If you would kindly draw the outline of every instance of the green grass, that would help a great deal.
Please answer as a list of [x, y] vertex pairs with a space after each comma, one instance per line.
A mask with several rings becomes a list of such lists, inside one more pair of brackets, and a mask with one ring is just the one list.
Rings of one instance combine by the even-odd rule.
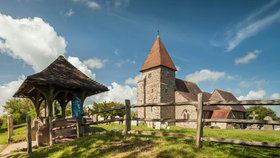
[[[269, 142], [273, 142], [280, 143], [280, 131], [264, 130], [251, 130], [231, 129], [212, 129], [204, 128], [203, 131], [203, 135], [204, 137], [225, 138], [237, 139], [253, 141]], [[171, 126], [170, 129], [166, 129], [158, 130], [152, 128], [148, 128], [147, 126], [142, 125], [140, 126], [132, 126], [132, 130], [151, 131], [159, 131], [169, 133], [183, 133], [183, 134], [195, 136], [196, 134], [196, 129], [192, 129], [184, 128], [176, 126]], [[107, 125], [103, 124], [104, 125], [92, 126], [95, 131], [114, 130], [124, 130], [124, 125], [115, 124], [111, 124]]]
[[[131, 158], [140, 157], [148, 157], [146, 158], [154, 157], [158, 158], [179, 157], [204, 157], [202, 158], [223, 157], [280, 157], [280, 149], [270, 148], [255, 147], [235, 145], [205, 142], [203, 144], [203, 148], [199, 150], [195, 149], [195, 141], [178, 138], [161, 137], [151, 136], [135, 136], [125, 137], [119, 134], [103, 134], [101, 135], [96, 135], [83, 137], [77, 140], [63, 144], [59, 144], [49, 147], [41, 147], [28, 156], [27, 154], [23, 153], [16, 154], [10, 157], [26, 157], [35, 158], [39, 157], [60, 158], [76, 158], [81, 157], [85, 158], [112, 157], [116, 158], [121, 157]], [[268, 131], [236, 130], [228, 129], [230, 130], [204, 129], [204, 135], [208, 137], [219, 137], [241, 139], [259, 141], [271, 141], [280, 143], [280, 131]], [[123, 129], [124, 125], [111, 124], [109, 125], [100, 125], [91, 127], [94, 131], [117, 130]], [[195, 129], [186, 129], [178, 127], [172, 127], [168, 130], [160, 130], [163, 132], [182, 133], [190, 135], [195, 135]], [[154, 130], [156, 129], [151, 129], [144, 126], [138, 126], [136, 127], [132, 127], [133, 130]]]
[[[26, 139], [26, 127], [22, 127], [14, 129], [14, 132], [12, 138], [12, 142], [16, 142], [23, 141]], [[0, 144], [7, 144], [8, 136], [7, 129], [0, 129]]]

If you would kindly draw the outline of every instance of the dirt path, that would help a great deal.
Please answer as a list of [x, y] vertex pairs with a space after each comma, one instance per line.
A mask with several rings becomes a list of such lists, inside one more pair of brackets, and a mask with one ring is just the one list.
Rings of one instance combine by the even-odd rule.
[[[27, 147], [27, 142], [20, 142], [18, 143], [10, 144], [3, 150], [2, 151], [0, 154], [0, 157], [4, 157], [6, 156], [13, 151], [18, 151], [24, 149], [28, 148]], [[36, 141], [32, 141], [32, 145], [33, 147], [36, 146]]]

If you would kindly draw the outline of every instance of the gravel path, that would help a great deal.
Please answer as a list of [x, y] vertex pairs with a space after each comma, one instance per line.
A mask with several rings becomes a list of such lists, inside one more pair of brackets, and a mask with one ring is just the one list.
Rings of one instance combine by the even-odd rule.
[[[27, 142], [20, 142], [18, 143], [10, 144], [3, 150], [2, 151], [0, 154], [0, 156], [1, 158], [6, 156], [13, 151], [18, 151], [24, 149], [28, 148], [27, 147]], [[36, 141], [32, 141], [32, 145], [33, 147], [36, 146]]]

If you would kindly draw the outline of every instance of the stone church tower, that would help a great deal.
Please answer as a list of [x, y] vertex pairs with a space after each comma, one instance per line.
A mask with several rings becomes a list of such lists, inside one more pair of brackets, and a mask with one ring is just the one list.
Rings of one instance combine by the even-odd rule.
[[[163, 44], [159, 36], [158, 35], [147, 57], [142, 66], [140, 71], [142, 76], [138, 82], [137, 93], [137, 105], [152, 103], [175, 103], [175, 71], [177, 71], [175, 66]], [[175, 118], [175, 106], [171, 107], [148, 107], [138, 108], [137, 112], [138, 118], [156, 119]]]

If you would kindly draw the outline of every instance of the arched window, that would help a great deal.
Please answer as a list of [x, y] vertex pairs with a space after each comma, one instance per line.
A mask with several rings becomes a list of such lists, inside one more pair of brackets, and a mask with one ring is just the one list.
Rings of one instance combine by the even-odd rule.
[[189, 114], [186, 109], [185, 110], [184, 109], [182, 113], [183, 119], [189, 119]]

